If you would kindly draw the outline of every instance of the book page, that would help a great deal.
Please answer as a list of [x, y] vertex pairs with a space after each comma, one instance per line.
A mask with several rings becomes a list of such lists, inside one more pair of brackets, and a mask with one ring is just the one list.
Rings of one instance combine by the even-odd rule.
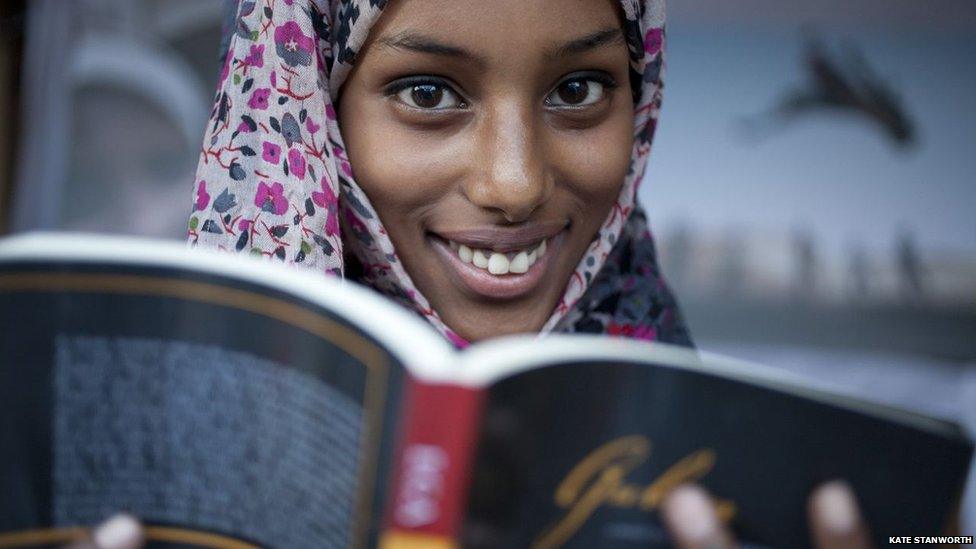
[[122, 507], [134, 515], [169, 524], [199, 524], [254, 540], [277, 540], [281, 546], [299, 547], [311, 540], [328, 540], [327, 546], [348, 547], [356, 490], [362, 408], [359, 402], [324, 382], [260, 357], [212, 346], [177, 341], [127, 337], [61, 336], [56, 339], [53, 404], [52, 506], [54, 526], [96, 523]]
[[264, 286], [211, 274], [157, 266], [110, 264], [64, 265], [0, 262], [0, 355], [4, 358], [0, 381], [0, 546], [26, 546], [77, 539], [80, 530], [123, 510], [145, 521], [151, 542], [214, 547], [282, 546], [291, 547], [354, 547], [367, 545], [383, 495], [384, 462], [399, 406], [400, 363], [386, 348], [332, 311]]

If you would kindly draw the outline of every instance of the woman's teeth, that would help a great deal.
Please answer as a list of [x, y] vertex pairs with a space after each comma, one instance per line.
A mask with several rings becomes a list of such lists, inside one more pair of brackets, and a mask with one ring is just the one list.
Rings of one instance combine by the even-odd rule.
[[462, 262], [472, 264], [476, 267], [483, 269], [494, 275], [504, 275], [509, 273], [520, 274], [524, 273], [546, 252], [546, 241], [544, 240], [537, 246], [530, 249], [502, 253], [479, 249], [473, 249], [465, 245], [449, 241], [451, 249], [455, 251]]

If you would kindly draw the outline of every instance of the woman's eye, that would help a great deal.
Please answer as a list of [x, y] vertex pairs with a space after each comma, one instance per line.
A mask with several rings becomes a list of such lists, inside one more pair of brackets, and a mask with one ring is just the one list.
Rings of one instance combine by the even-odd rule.
[[589, 79], [578, 78], [564, 81], [550, 94], [546, 101], [548, 105], [557, 106], [587, 106], [598, 102], [605, 96], [605, 85], [595, 80]]
[[432, 83], [422, 83], [407, 86], [396, 93], [399, 100], [411, 107], [430, 110], [458, 108], [464, 107], [459, 97], [454, 91], [444, 85]]

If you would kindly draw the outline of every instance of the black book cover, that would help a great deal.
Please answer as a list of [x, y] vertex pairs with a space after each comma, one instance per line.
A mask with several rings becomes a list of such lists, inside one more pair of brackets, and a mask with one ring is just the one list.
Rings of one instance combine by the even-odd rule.
[[475, 547], [649, 548], [670, 546], [656, 511], [667, 490], [682, 482], [698, 482], [711, 492], [743, 547], [802, 547], [810, 545], [806, 517], [806, 498], [819, 483], [838, 478], [850, 481], [879, 547], [892, 535], [937, 535], [943, 532], [959, 500], [973, 446], [947, 423], [932, 425], [936, 430], [925, 430], [865, 413], [689, 369], [626, 362], [586, 361], [532, 370], [502, 380], [489, 389], [470, 500], [466, 546]]

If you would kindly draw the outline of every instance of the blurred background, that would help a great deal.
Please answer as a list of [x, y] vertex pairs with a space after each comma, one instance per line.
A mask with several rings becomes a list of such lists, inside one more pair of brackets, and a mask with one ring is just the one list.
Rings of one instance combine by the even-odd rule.
[[[680, 299], [699, 347], [784, 368], [846, 393], [954, 419], [976, 434], [976, 15], [976, 4], [968, 0], [820, 0], [682, 0], [670, 2], [665, 102], [641, 198], [649, 211], [666, 274]], [[0, 4], [0, 232], [58, 228], [184, 239], [197, 156], [217, 79], [222, 0], [6, 0]], [[976, 484], [970, 479], [962, 533], [976, 532]]]

